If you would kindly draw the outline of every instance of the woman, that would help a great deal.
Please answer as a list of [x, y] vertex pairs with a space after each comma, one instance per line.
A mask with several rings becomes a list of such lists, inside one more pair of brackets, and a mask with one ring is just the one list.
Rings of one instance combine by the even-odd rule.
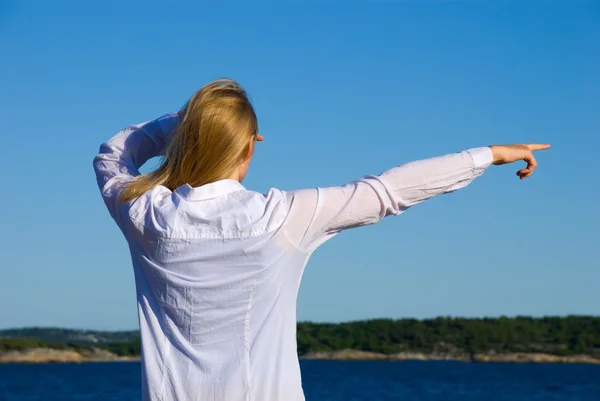
[[[344, 186], [287, 191], [271, 189], [266, 195], [246, 190], [241, 183], [246, 175], [257, 141], [262, 141], [254, 111], [244, 91], [235, 81], [225, 79], [212, 82], [195, 93], [181, 112], [166, 115], [153, 121], [125, 128], [101, 146], [94, 162], [99, 188], [110, 213], [128, 241], [134, 269], [142, 344], [143, 400], [223, 400], [288, 401], [303, 400], [296, 341], [296, 297], [304, 267], [316, 248], [343, 230], [375, 223], [390, 215], [398, 215], [410, 207], [427, 199], [465, 187], [492, 165], [525, 160], [528, 166], [517, 173], [521, 180], [531, 175], [537, 165], [531, 151], [545, 149], [548, 145], [517, 145], [484, 147], [406, 164], [389, 170], [378, 176], [367, 176]], [[141, 176], [138, 168], [151, 157], [165, 154], [164, 162], [155, 172]]]

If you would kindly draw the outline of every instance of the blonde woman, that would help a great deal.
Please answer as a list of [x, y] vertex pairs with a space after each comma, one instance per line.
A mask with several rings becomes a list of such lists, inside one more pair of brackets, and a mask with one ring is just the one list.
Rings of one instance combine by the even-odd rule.
[[[233, 80], [224, 79], [212, 82], [196, 92], [180, 112], [165, 115], [153, 121], [125, 128], [101, 146], [93, 162], [98, 184], [107, 208], [128, 241], [134, 270], [142, 341], [143, 400], [260, 401], [295, 401], [304, 399], [296, 343], [296, 297], [305, 265], [316, 248], [343, 230], [375, 223], [387, 216], [400, 214], [410, 207], [426, 200], [467, 186], [492, 164], [503, 164], [523, 160], [528, 164], [516, 174], [522, 179], [531, 175], [537, 165], [532, 152], [550, 147], [536, 144], [481, 147], [394, 167], [378, 176], [367, 176], [342, 186], [285, 191], [273, 189], [264, 194], [247, 190], [242, 184], [258, 141], [262, 141], [255, 112], [242, 87]], [[156, 155], [165, 155], [162, 165], [153, 173], [141, 175], [137, 168]]]

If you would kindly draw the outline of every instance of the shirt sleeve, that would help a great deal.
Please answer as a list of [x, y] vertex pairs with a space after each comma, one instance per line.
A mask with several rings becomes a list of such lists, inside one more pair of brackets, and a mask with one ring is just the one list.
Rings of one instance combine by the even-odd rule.
[[169, 113], [155, 120], [127, 127], [121, 130], [106, 142], [101, 145], [99, 152], [93, 160], [93, 165], [96, 176], [97, 183], [105, 203], [112, 217], [118, 221], [118, 197], [125, 186], [140, 174], [139, 169], [145, 162], [153, 157], [163, 154], [170, 137], [175, 130], [179, 122], [179, 117], [177, 113]]
[[289, 214], [285, 229], [286, 235], [298, 248], [306, 252], [311, 252], [327, 240], [343, 230], [376, 223], [387, 216], [400, 214], [409, 208], [430, 198], [455, 191], [465, 187], [482, 174], [494, 162], [490, 147], [468, 149], [458, 153], [411, 162], [392, 168], [377, 176], [367, 176], [343, 186], [307, 189], [287, 192], [285, 194], [289, 207]]

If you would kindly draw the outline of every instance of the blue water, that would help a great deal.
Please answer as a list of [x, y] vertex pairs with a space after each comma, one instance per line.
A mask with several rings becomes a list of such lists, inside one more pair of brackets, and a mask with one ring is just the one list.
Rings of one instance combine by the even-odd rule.
[[[542, 400], [581, 401], [600, 401], [600, 366], [589, 365], [527, 364], [472, 364], [453, 362], [366, 362], [302, 361], [303, 385], [307, 401], [377, 401], [400, 400], [420, 401], [431, 400], [458, 401]], [[126, 363], [105, 363], [30, 365], [0, 365], [0, 401], [93, 401], [140, 400], [140, 366], [138, 362]]]

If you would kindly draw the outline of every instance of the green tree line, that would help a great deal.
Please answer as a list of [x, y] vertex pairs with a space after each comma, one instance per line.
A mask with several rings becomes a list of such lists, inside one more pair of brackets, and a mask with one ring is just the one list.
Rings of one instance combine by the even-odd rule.
[[[558, 355], [584, 354], [600, 358], [600, 317], [584, 316], [534, 318], [530, 317], [507, 317], [474, 319], [442, 317], [424, 320], [410, 319], [379, 319], [332, 324], [327, 323], [300, 322], [297, 326], [298, 355], [303, 355], [309, 352], [352, 349], [389, 354], [410, 351], [414, 352], [456, 354], [473, 353], [493, 351], [500, 353], [511, 352], [540, 352]], [[105, 349], [121, 356], [138, 356], [142, 347], [139, 338], [128, 341], [95, 344], [71, 342], [64, 343], [47, 341], [36, 338], [0, 338], [0, 351], [19, 350], [42, 347], [63, 349], [88, 350], [93, 347]]]
[[304, 322], [298, 324], [298, 351], [299, 355], [315, 351], [334, 351], [344, 349], [355, 349], [388, 354], [408, 351], [448, 353], [471, 353], [492, 351], [501, 352], [541, 352], [559, 355], [582, 354], [600, 356], [600, 317], [577, 316], [533, 318], [531, 317], [470, 319], [441, 317], [427, 320], [407, 319], [396, 320], [382, 319], [335, 324]]

